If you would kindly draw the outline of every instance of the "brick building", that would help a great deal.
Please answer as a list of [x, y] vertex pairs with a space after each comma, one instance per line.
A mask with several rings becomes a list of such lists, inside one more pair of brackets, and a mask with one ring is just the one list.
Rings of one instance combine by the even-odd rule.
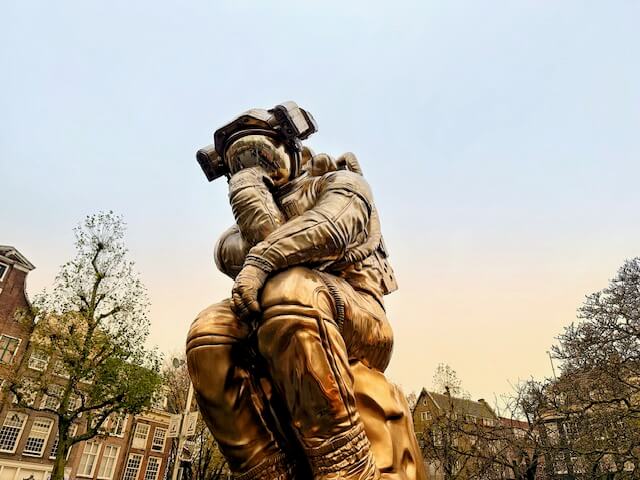
[[448, 393], [442, 394], [422, 389], [413, 410], [413, 417], [414, 427], [419, 443], [425, 454], [425, 462], [428, 478], [432, 480], [440, 480], [445, 478], [445, 468], [455, 471], [458, 478], [473, 478], [474, 462], [467, 459], [464, 455], [459, 453], [471, 448], [471, 439], [464, 434], [464, 424], [490, 428], [499, 424], [499, 419], [491, 407], [482, 399], [475, 401], [468, 399], [454, 397]]
[[[32, 352], [27, 355], [31, 330], [28, 324], [17, 320], [17, 313], [30, 306], [25, 288], [28, 273], [35, 268], [24, 256], [13, 247], [0, 246], [0, 382], [3, 388], [0, 392], [0, 480], [46, 480], [51, 472], [57, 446], [57, 427], [55, 415], [32, 409], [17, 408], [10, 393], [5, 387], [11, 372], [18, 366], [24, 367], [26, 374], [45, 371], [50, 372], [52, 385], [56, 383], [56, 377], [63, 377], [49, 366], [50, 359]], [[172, 442], [167, 437], [170, 416], [161, 402], [138, 416], [122, 415], [112, 417], [105, 423], [105, 434], [87, 441], [75, 444], [70, 450], [64, 476], [70, 479], [120, 480], [158, 480], [164, 478]], [[53, 400], [44, 395], [33, 398], [33, 406], [43, 407]], [[81, 421], [72, 427], [75, 433], [82, 433], [86, 428], [86, 423]]]

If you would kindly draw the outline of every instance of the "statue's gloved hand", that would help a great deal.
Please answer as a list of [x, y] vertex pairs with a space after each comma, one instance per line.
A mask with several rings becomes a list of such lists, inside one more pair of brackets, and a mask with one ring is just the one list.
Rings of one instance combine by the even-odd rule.
[[258, 299], [258, 295], [268, 276], [268, 273], [259, 268], [252, 265], [245, 265], [236, 278], [232, 291], [232, 308], [237, 316], [242, 320], [246, 320], [253, 314], [260, 313], [260, 305]]

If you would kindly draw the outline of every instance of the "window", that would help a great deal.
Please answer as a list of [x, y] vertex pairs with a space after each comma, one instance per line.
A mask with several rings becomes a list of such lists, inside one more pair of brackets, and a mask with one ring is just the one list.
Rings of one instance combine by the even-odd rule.
[[29, 456], [34, 456], [41, 457], [42, 455], [52, 427], [53, 425], [53, 420], [45, 418], [35, 418], [30, 432], [24, 447], [23, 454]]
[[75, 394], [72, 393], [69, 398], [68, 411], [72, 411], [77, 409], [81, 407], [82, 405], [82, 399], [79, 395]]
[[98, 479], [110, 480], [112, 479], [119, 452], [119, 447], [112, 445], [107, 445], [104, 450], [98, 474]]
[[487, 426], [493, 426], [494, 424], [494, 423], [491, 419], [487, 418], [482, 418], [482, 425]]
[[[57, 453], [59, 441], [59, 437], [57, 433], [54, 441], [52, 446], [51, 451], [49, 458], [51, 459], [55, 459]], [[78, 428], [77, 424], [72, 424], [69, 430], [69, 436], [73, 437], [76, 433]], [[70, 447], [67, 452], [66, 458], [68, 459], [71, 451]]]
[[109, 430], [109, 435], [120, 437], [123, 437], [126, 426], [127, 418], [128, 418], [127, 414], [120, 413], [118, 414], [114, 414], [111, 416]]
[[17, 350], [20, 343], [20, 339], [12, 337], [5, 335], [0, 335], [0, 363], [10, 364], [12, 362]]
[[161, 452], [164, 450], [166, 434], [167, 430], [165, 428], [155, 427], [152, 443], [151, 450]]
[[142, 455], [136, 454], [130, 454], [127, 461], [124, 472], [123, 476], [123, 480], [135, 480], [137, 479], [142, 459]]
[[54, 373], [58, 376], [68, 379], [70, 376], [68, 371], [63, 361], [62, 360], [58, 360], [55, 364], [54, 369]]
[[8, 265], [4, 264], [5, 263], [0, 263], [0, 281], [3, 281], [6, 274], [9, 268]]
[[60, 400], [63, 394], [64, 388], [60, 385], [54, 384], [47, 387], [47, 392], [43, 397], [40, 408], [47, 408], [53, 410], [57, 410], [60, 405]]
[[18, 390], [22, 396], [22, 401], [30, 407], [34, 407], [35, 400], [38, 393], [38, 385], [30, 379], [25, 379], [22, 385], [18, 386]]
[[138, 423], [136, 427], [132, 444], [133, 448], [141, 449], [145, 449], [150, 428], [149, 424]]
[[427, 421], [431, 420], [431, 417], [430, 412], [421, 412], [421, 420], [423, 421]]
[[86, 443], [79, 464], [77, 476], [92, 477], [95, 469], [97, 459], [100, 449], [100, 443], [90, 441]]
[[144, 480], [157, 480], [160, 467], [161, 459], [157, 457], [152, 456], [148, 458], [147, 466], [144, 477]]
[[10, 411], [9, 411], [0, 430], [0, 452], [14, 453], [23, 429], [27, 418], [26, 414]]
[[37, 351], [33, 351], [30, 356], [28, 366], [31, 369], [39, 371], [44, 371], [48, 364], [49, 360], [49, 356], [42, 352]]

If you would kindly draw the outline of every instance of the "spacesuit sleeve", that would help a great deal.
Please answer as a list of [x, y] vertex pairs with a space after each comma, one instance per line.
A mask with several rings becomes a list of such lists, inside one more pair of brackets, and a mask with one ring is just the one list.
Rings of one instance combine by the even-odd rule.
[[243, 238], [249, 245], [253, 246], [263, 240], [285, 222], [284, 215], [279, 209], [267, 185], [269, 180], [260, 167], [251, 167], [243, 170], [232, 176], [229, 182], [229, 199], [238, 228]]
[[314, 264], [339, 260], [350, 247], [361, 243], [366, 239], [372, 210], [372, 198], [369, 186], [362, 176], [346, 171], [336, 171], [325, 175], [317, 184], [317, 200], [314, 206], [301, 215], [288, 221], [274, 231], [249, 251], [245, 265], [253, 265], [267, 272], [281, 270], [291, 266], [310, 263]]

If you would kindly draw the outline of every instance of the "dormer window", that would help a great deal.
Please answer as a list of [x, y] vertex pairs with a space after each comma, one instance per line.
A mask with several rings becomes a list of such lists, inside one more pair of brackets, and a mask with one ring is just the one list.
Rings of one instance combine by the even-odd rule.
[[0, 281], [4, 281], [5, 278], [4, 278], [9, 269], [9, 266], [6, 264], [0, 262]]

